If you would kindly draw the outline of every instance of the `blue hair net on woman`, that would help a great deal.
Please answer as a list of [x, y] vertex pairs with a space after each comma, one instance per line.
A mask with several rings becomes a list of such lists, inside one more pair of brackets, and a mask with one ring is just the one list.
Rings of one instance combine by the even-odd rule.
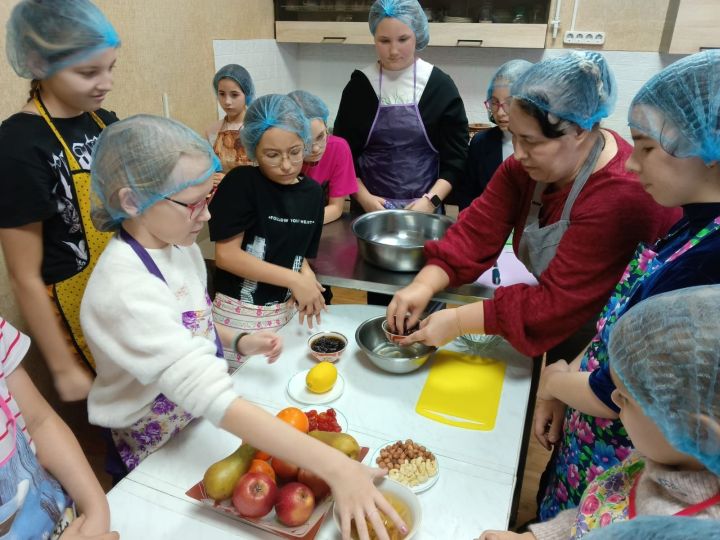
[[326, 125], [329, 117], [329, 111], [325, 103], [318, 97], [304, 90], [297, 90], [289, 93], [288, 95], [300, 108], [309, 120], [318, 119], [322, 120]]
[[657, 141], [666, 152], [678, 158], [699, 157], [707, 164], [720, 159], [720, 50], [709, 50], [686, 57], [668, 66], [648, 81], [640, 90], [631, 103], [628, 115], [629, 126]]
[[614, 78], [607, 63], [602, 55], [596, 52], [582, 52], [574, 51], [564, 55], [546, 59], [533, 65], [519, 77], [511, 87], [511, 97], [525, 100], [541, 110], [559, 119], [572, 122], [584, 129], [590, 129], [603, 118], [609, 116], [614, 109], [617, 96], [617, 90]]
[[88, 0], [24, 0], [15, 6], [7, 23], [6, 52], [9, 63], [19, 76], [28, 79], [44, 79], [65, 68], [84, 61], [103, 50], [120, 46], [120, 39], [114, 28], [101, 11]]
[[693, 518], [685, 516], [648, 516], [639, 516], [631, 520], [614, 523], [608, 526], [593, 530], [586, 536], [586, 540], [636, 540], [641, 539], [664, 540], [685, 540], [689, 539], [704, 540], [720, 540], [720, 526], [717, 520], [698, 518]]
[[269, 94], [257, 98], [247, 109], [241, 133], [241, 140], [248, 156], [252, 160], [256, 159], [255, 150], [265, 132], [273, 127], [297, 134], [303, 142], [306, 150], [310, 148], [310, 132], [309, 121], [295, 101], [286, 95], [280, 94]]
[[417, 0], [376, 0], [370, 8], [368, 21], [371, 33], [375, 35], [377, 27], [381, 20], [388, 17], [397, 19], [409, 27], [415, 35], [417, 51], [423, 50], [428, 44], [430, 39], [429, 32], [429, 27], [427, 17]]
[[720, 474], [720, 353], [720, 285], [713, 285], [681, 289], [652, 297], [637, 304], [619, 319], [611, 334], [609, 346], [610, 365], [647, 416], [659, 427], [665, 437], [674, 448], [695, 458], [716, 475]]
[[488, 86], [486, 98], [488, 100], [492, 99], [492, 94], [495, 88], [506, 87], [511, 87], [514, 82], [528, 69], [533, 65], [531, 62], [520, 59], [513, 59], [501, 65], [492, 77]]
[[237, 64], [228, 64], [218, 70], [213, 79], [213, 86], [216, 94], [218, 90], [220, 80], [225, 79], [229, 79], [237, 83], [245, 95], [245, 102], [246, 106], [251, 104], [255, 97], [255, 88], [250, 74], [245, 68]]
[[[192, 186], [205, 182], [213, 173], [221, 171], [220, 162], [206, 140], [184, 125], [171, 119], [149, 115], [136, 115], [110, 125], [102, 131], [93, 151], [93, 161], [91, 167], [91, 218], [96, 228], [103, 231], [116, 229], [129, 215], [121, 206], [118, 192], [124, 188], [129, 188], [140, 214], [159, 201]], [[198, 175], [196, 159], [204, 160], [206, 166], [202, 173]], [[195, 159], [179, 162], [183, 155]]]

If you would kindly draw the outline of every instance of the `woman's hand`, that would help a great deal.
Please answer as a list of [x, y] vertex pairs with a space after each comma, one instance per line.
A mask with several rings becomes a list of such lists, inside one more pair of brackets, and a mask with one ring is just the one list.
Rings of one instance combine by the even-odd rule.
[[368, 540], [369, 536], [366, 519], [370, 522], [379, 540], [389, 540], [388, 533], [383, 525], [378, 510], [384, 513], [395, 525], [404, 536], [407, 532], [407, 527], [396, 511], [377, 489], [373, 483], [374, 479], [386, 475], [388, 471], [380, 469], [374, 469], [353, 461], [349, 466], [343, 468], [339, 474], [333, 475], [330, 485], [340, 515], [342, 536], [343, 540], [350, 540], [351, 523], [354, 519], [359, 539]]
[[551, 450], [554, 445], [560, 440], [562, 433], [565, 414], [567, 406], [562, 402], [556, 399], [543, 399], [538, 397], [536, 401], [534, 416], [534, 434], [539, 443], [547, 450]]
[[416, 342], [420, 342], [426, 345], [439, 347], [451, 341], [460, 335], [461, 331], [455, 309], [443, 309], [432, 314], [420, 323], [420, 329], [412, 333], [400, 342], [401, 345], [409, 345]]
[[412, 328], [418, 323], [420, 316], [432, 298], [434, 292], [431, 287], [423, 283], [414, 280], [410, 285], [398, 291], [394, 296], [387, 308], [387, 319], [389, 329], [395, 333], [399, 334], [403, 334], [407, 328]]
[[248, 334], [241, 339], [238, 344], [238, 352], [244, 356], [249, 356], [257, 354], [263, 354], [268, 358], [268, 363], [272, 363], [276, 361], [281, 353], [283, 344], [282, 337], [270, 330], [266, 330]]
[[80, 515], [67, 527], [60, 537], [61, 540], [119, 540], [119, 534], [115, 531], [100, 533], [98, 534], [85, 531], [86, 519], [86, 515]]
[[69, 402], [83, 400], [88, 396], [93, 380], [91, 373], [79, 364], [77, 359], [73, 358], [71, 361], [65, 362], [62, 369], [52, 373], [55, 387], [62, 401]]

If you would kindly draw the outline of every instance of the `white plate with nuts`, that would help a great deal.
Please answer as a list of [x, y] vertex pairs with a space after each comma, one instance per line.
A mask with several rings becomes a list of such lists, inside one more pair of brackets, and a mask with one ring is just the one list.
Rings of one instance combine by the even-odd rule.
[[439, 478], [439, 466], [436, 456], [422, 445], [408, 439], [404, 441], [397, 440], [389, 442], [378, 448], [370, 458], [370, 466], [388, 469], [388, 477], [409, 487], [415, 493], [423, 492], [433, 486]]

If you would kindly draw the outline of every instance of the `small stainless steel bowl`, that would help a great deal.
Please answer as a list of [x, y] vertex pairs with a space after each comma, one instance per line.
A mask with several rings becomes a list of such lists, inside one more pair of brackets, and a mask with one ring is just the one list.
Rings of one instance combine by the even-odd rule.
[[377, 367], [392, 373], [407, 373], [420, 368], [437, 349], [417, 342], [409, 346], [402, 346], [388, 341], [382, 328], [382, 323], [385, 319], [384, 315], [366, 320], [357, 329], [355, 335], [356, 342], [360, 348]]
[[360, 253], [367, 262], [388, 270], [406, 272], [421, 270], [424, 264], [423, 246], [426, 241], [440, 239], [454, 222], [452, 218], [439, 214], [430, 214], [407, 210], [384, 210], [364, 214], [353, 222], [352, 229], [357, 239]]

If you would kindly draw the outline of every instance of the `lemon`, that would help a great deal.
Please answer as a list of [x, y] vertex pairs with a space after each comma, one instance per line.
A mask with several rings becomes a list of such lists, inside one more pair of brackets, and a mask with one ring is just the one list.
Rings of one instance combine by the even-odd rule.
[[334, 364], [324, 361], [319, 363], [309, 371], [306, 377], [306, 385], [309, 391], [317, 394], [325, 393], [331, 390], [335, 384], [337, 379], [337, 369]]

